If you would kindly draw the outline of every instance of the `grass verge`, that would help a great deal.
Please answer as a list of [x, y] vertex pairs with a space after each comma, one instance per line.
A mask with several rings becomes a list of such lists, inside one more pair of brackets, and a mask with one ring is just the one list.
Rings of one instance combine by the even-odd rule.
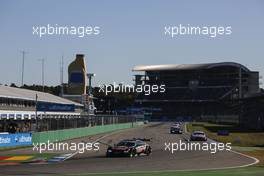
[[263, 167], [263, 171], [264, 169], [264, 150], [254, 150], [252, 151], [238, 151], [240, 152], [247, 155], [257, 158], [259, 160], [259, 164], [258, 162], [257, 166]]
[[[233, 146], [254, 147], [263, 147], [264, 145], [264, 132], [255, 132], [245, 131], [234, 125], [222, 124], [216, 124], [204, 122], [193, 122], [195, 123], [191, 123], [187, 124], [187, 129], [190, 133], [197, 130], [201, 130], [205, 132], [209, 138], [224, 143], [231, 142]], [[227, 130], [231, 133], [227, 136], [221, 136], [217, 135], [218, 130]]]
[[76, 176], [76, 175], [83, 176], [139, 176], [137, 175], [144, 176], [263, 176], [264, 174], [264, 168], [262, 167], [246, 167], [248, 168], [228, 169], [218, 170], [198, 171], [170, 171], [148, 172], [124, 173], [112, 173], [92, 174], [73, 174]]

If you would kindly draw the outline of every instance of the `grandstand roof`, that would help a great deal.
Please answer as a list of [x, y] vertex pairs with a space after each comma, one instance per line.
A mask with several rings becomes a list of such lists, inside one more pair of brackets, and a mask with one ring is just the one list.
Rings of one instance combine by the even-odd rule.
[[237, 68], [241, 67], [243, 70], [247, 72], [250, 71], [248, 68], [238, 63], [232, 62], [222, 62], [220, 63], [213, 63], [195, 64], [176, 64], [158, 65], [143, 65], [135, 66], [133, 69], [133, 71], [157, 71], [174, 70], [184, 70], [205, 69], [209, 69], [217, 67], [228, 66], [237, 67]]
[[37, 94], [38, 98], [38, 101], [46, 102], [50, 103], [67, 104], [73, 104], [77, 106], [83, 106], [83, 105], [69, 100], [67, 99], [62, 98], [58, 96], [53, 95], [49, 93], [47, 93], [36, 91], [26, 89], [10, 87], [6, 86], [0, 85], [0, 97], [16, 99], [24, 100], [28, 100], [35, 101], [36, 97]]

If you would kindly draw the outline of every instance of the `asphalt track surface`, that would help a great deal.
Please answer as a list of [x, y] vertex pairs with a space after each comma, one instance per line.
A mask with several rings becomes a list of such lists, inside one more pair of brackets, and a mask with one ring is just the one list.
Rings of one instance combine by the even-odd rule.
[[[78, 139], [72, 140], [75, 142], [85, 141], [90, 142], [95, 140], [101, 138], [100, 142], [112, 144], [124, 139], [137, 138], [153, 138], [148, 143], [152, 146], [153, 152], [150, 156], [140, 156], [132, 158], [123, 157], [107, 158], [105, 157], [106, 145], [100, 144], [100, 150], [96, 152], [92, 151], [74, 155], [73, 157], [65, 161], [51, 164], [45, 164], [31, 165], [27, 164], [11, 166], [0, 166], [0, 175], [56, 175], [60, 174], [64, 175], [82, 173], [128, 172], [143, 171], [181, 170], [191, 170], [210, 169], [230, 167], [236, 167], [254, 163], [254, 159], [231, 152], [227, 151], [222, 151], [212, 154], [207, 151], [177, 151], [172, 154], [171, 152], [165, 150], [165, 143], [172, 143], [186, 140], [189, 137], [187, 133], [181, 135], [177, 134], [170, 134], [169, 131], [170, 123], [153, 123], [139, 127], [106, 134], [102, 134]], [[21, 153], [26, 153], [29, 152], [22, 148]]]

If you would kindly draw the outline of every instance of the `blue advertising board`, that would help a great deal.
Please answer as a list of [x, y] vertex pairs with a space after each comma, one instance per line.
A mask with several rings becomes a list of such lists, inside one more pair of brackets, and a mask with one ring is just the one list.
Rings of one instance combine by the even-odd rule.
[[74, 112], [75, 110], [75, 105], [73, 104], [64, 104], [50, 103], [38, 102], [37, 105], [37, 111], [50, 112]]
[[32, 134], [30, 133], [18, 133], [16, 134], [0, 134], [0, 147], [15, 146], [21, 146], [28, 145], [32, 145]]

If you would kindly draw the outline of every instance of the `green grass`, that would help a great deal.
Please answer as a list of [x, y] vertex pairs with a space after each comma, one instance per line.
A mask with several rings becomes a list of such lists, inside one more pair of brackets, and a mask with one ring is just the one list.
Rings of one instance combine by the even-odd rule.
[[[264, 145], [264, 132], [260, 132], [254, 131], [255, 132], [247, 131], [237, 126], [229, 124], [216, 124], [204, 122], [193, 122], [195, 123], [191, 123], [187, 124], [187, 130], [190, 132], [197, 130], [201, 130], [205, 132], [209, 138], [217, 141], [227, 143], [227, 142], [231, 142], [233, 146], [254, 147], [263, 147]], [[218, 130], [227, 130], [230, 132], [229, 136], [218, 136], [217, 133]]]
[[241, 152], [240, 150], [240, 152], [253, 157], [257, 158], [259, 161], [260, 162], [256, 165], [259, 166], [263, 167], [264, 170], [264, 150], [253, 150], [251, 151], [243, 151]]
[[144, 172], [128, 173], [130, 172], [124, 173], [113, 173], [93, 174], [86, 174], [88, 173], [80, 174], [74, 174], [75, 176], [79, 175], [80, 176], [139, 176], [137, 175], [144, 176], [263, 176], [264, 174], [264, 168], [262, 167], [249, 167], [245, 168], [231, 169], [218, 170], [198, 171], [170, 171], [148, 172]]

